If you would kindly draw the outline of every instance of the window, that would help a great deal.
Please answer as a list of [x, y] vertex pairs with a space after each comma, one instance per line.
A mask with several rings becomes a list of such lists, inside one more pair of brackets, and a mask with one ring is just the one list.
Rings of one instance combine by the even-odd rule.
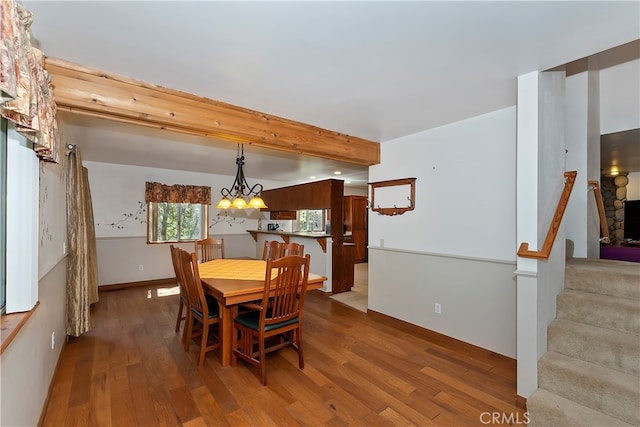
[[208, 211], [208, 205], [204, 204], [178, 203], [158, 202], [148, 202], [148, 243], [155, 243], [191, 241], [198, 239], [202, 239], [207, 237]]
[[325, 210], [302, 210], [298, 212], [298, 231], [325, 231]]
[[5, 313], [6, 303], [6, 232], [6, 183], [7, 179], [6, 166], [7, 138], [7, 121], [2, 117], [0, 127], [0, 303], [1, 313]]
[[208, 229], [208, 207], [211, 203], [211, 189], [207, 186], [181, 185], [167, 185], [156, 182], [146, 182], [145, 195], [145, 201], [147, 205], [147, 243], [157, 243], [191, 241], [206, 238]]

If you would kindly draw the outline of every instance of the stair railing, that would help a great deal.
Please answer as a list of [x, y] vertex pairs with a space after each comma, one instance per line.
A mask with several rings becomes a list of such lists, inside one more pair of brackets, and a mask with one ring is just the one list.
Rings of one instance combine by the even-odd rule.
[[587, 182], [591, 191], [592, 189], [594, 194], [599, 215], [601, 234], [601, 242], [605, 243], [609, 243], [610, 239], [609, 230], [607, 224], [604, 206], [602, 195], [600, 189], [600, 185], [599, 181], [595, 180], [591, 180]]
[[539, 251], [535, 251], [529, 250], [529, 244], [526, 242], [521, 243], [517, 253], [518, 256], [527, 258], [548, 259], [560, 226], [576, 177], [577, 171], [564, 172], [565, 181], [563, 190], [551, 223], [541, 250]]

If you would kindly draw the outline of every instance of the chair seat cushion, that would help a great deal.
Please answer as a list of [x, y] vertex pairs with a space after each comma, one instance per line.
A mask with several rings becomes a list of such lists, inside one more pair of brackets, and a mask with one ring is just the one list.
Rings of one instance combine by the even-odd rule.
[[[259, 311], [253, 311], [239, 315], [233, 320], [241, 325], [242, 325], [251, 329], [258, 330], [259, 325], [260, 313]], [[285, 321], [274, 324], [267, 325], [265, 328], [265, 332], [267, 332], [281, 327], [290, 325], [298, 322], [298, 317]]]
[[[219, 317], [220, 313], [219, 312], [219, 306], [215, 298], [211, 297], [212, 298], [206, 298], [206, 300], [209, 312], [209, 318], [212, 318]], [[196, 314], [201, 317], [203, 317], [203, 313], [196, 309], [197, 308], [191, 307], [192, 311]]]

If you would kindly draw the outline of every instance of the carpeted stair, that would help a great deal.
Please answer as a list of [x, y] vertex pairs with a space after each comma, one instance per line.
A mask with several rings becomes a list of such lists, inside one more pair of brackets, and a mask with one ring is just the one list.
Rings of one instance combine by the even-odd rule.
[[548, 352], [538, 361], [538, 376], [539, 388], [526, 400], [531, 426], [640, 426], [640, 264], [620, 261], [573, 259], [567, 261], [564, 291], [557, 296], [557, 317], [548, 327]]

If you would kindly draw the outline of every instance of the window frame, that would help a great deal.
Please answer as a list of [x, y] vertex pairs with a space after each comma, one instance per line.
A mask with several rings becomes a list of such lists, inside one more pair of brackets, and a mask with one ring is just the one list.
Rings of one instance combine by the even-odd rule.
[[[147, 202], [147, 228], [146, 232], [147, 238], [147, 244], [167, 244], [193, 242], [197, 240], [206, 238], [209, 236], [208, 227], [209, 204], [191, 203], [181, 203], [159, 202]], [[178, 236], [178, 240], [161, 240], [153, 239], [154, 231], [157, 231], [157, 222], [158, 218], [157, 214], [158, 210], [151, 205], [161, 205], [159, 204], [174, 205], [192, 205], [200, 207], [200, 223], [201, 233], [200, 237], [185, 239], [180, 239], [180, 230], [177, 231]], [[180, 217], [181, 209], [178, 209], [178, 217]]]
[[[296, 221], [297, 231], [314, 232], [323, 232], [326, 230], [326, 226], [327, 218], [325, 209], [304, 209], [302, 210], [298, 210], [298, 213]], [[318, 224], [318, 228], [306, 229], [301, 229], [301, 219], [304, 213], [305, 218], [308, 216], [308, 212], [315, 211], [321, 212], [322, 219], [320, 224]], [[305, 219], [306, 223], [307, 220]]]
[[7, 150], [8, 138], [7, 121], [3, 116], [0, 122], [0, 314], [4, 314], [6, 309], [6, 298], [7, 294], [6, 289], [6, 208], [7, 186]]

